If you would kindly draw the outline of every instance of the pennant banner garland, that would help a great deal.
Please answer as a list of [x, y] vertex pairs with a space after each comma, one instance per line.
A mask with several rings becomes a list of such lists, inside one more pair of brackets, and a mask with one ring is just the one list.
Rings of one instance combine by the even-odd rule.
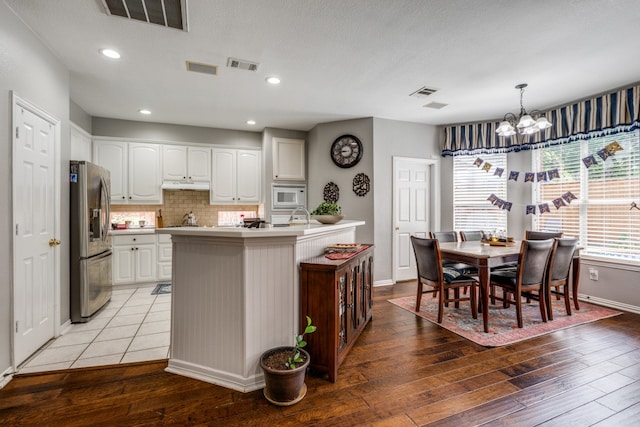
[[[546, 171], [536, 172], [524, 172], [524, 182], [547, 182], [560, 178], [559, 170], [557, 168]], [[557, 209], [567, 205], [578, 198], [572, 192], [568, 191], [561, 196], [553, 200], [551, 204]], [[499, 198], [493, 193], [486, 199], [493, 205], [503, 210], [511, 211], [513, 203]], [[550, 203], [542, 203], [537, 205], [526, 205], [525, 210], [525, 214], [536, 214], [536, 210], [541, 214], [551, 212]], [[477, 167], [486, 172], [490, 171], [492, 164], [484, 161], [478, 157], [473, 164]], [[617, 142], [609, 144], [605, 150], [607, 156], [613, 155], [613, 153], [622, 149]], [[508, 180], [518, 181], [520, 171], [509, 171]], [[503, 177], [504, 169], [496, 167], [494, 171], [493, 176]], [[583, 161], [587, 166], [587, 159], [591, 158], [595, 165], [596, 160], [593, 155], [583, 159]]]
[[[612, 142], [596, 153], [602, 160], [602, 161], [606, 161], [609, 157], [615, 155], [616, 151], [624, 150], [617, 141]], [[587, 168], [598, 164], [595, 155], [590, 155], [582, 159], [584, 164]]]

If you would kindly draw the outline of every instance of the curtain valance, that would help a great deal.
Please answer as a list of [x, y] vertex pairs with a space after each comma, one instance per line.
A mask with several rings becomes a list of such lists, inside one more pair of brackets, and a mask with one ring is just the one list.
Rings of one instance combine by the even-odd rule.
[[499, 137], [495, 131], [500, 121], [445, 126], [445, 142], [442, 156], [449, 156], [485, 153], [511, 152], [564, 143], [591, 137], [633, 130], [640, 127], [640, 84], [608, 94], [591, 98], [547, 111], [546, 116], [553, 126], [534, 135], [515, 135], [511, 137]]

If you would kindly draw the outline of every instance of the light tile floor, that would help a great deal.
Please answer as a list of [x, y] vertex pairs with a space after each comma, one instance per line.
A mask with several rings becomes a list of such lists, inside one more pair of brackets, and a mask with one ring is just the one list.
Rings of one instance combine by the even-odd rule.
[[112, 298], [98, 314], [86, 324], [72, 324], [64, 334], [47, 344], [18, 369], [18, 373], [38, 372], [71, 368], [124, 363], [168, 358], [170, 327], [170, 312], [171, 294], [150, 295], [155, 286], [147, 286], [134, 289], [117, 289], [113, 291]]

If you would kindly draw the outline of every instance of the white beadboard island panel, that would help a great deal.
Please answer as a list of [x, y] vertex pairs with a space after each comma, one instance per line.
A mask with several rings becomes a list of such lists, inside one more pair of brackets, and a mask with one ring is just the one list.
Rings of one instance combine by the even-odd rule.
[[356, 226], [363, 225], [364, 221], [345, 221], [332, 225], [310, 224], [262, 229], [188, 227], [157, 229], [157, 234], [171, 234], [173, 245], [172, 315], [170, 356], [167, 371], [216, 384], [246, 393], [264, 387], [264, 381], [259, 362], [260, 355], [269, 348], [292, 344], [299, 325], [299, 261], [322, 254], [326, 246], [333, 243], [354, 243]]

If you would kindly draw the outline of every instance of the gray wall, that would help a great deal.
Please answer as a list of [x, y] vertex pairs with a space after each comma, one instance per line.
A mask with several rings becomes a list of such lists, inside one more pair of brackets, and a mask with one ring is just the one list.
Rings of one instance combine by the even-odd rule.
[[260, 148], [262, 143], [262, 133], [243, 131], [160, 123], [114, 119], [99, 117], [94, 117], [92, 121], [92, 135], [97, 136], [129, 138], [152, 140], [160, 142], [193, 143], [240, 146], [247, 148]]
[[[17, 18], [4, 2], [0, 3], [0, 130], [0, 200], [5, 201], [0, 208], [0, 269], [3, 273], [0, 277], [0, 374], [11, 366], [10, 344], [11, 340], [11, 311], [12, 305], [11, 294], [13, 263], [11, 255], [12, 239], [12, 204], [7, 202], [12, 200], [12, 119], [10, 91], [14, 91], [22, 98], [36, 105], [61, 121], [61, 133], [60, 162], [57, 166], [61, 183], [67, 183], [69, 154], [69, 73], [30, 30]], [[64, 323], [69, 317], [69, 281], [68, 274], [69, 254], [68, 239], [68, 186], [62, 185], [61, 192], [59, 217], [62, 244], [59, 248], [61, 294], [60, 303], [61, 316], [60, 323]]]
[[81, 128], [85, 131], [90, 134], [92, 133], [92, 117], [88, 114], [77, 104], [71, 100], [69, 102], [69, 113], [70, 121]]
[[434, 126], [374, 118], [373, 123], [374, 147], [374, 157], [373, 170], [376, 184], [373, 189], [375, 204], [374, 241], [376, 245], [375, 250], [375, 266], [374, 277], [376, 282], [390, 282], [392, 277], [392, 251], [393, 225], [392, 218], [393, 208], [392, 204], [393, 198], [393, 177], [392, 172], [393, 156], [430, 159], [439, 158], [441, 150], [439, 140], [440, 130]]
[[[342, 208], [343, 214], [346, 219], [366, 220], [366, 225], [357, 228], [356, 236], [357, 242], [374, 243], [374, 193], [372, 189], [365, 197], [358, 197], [352, 190], [352, 181], [356, 174], [364, 173], [371, 179], [371, 189], [375, 186], [373, 175], [374, 150], [373, 135], [373, 118], [366, 118], [319, 124], [309, 133], [309, 142], [307, 146], [308, 176], [308, 189], [307, 194], [309, 211], [315, 209], [323, 200], [323, 190], [325, 185], [331, 181], [337, 184], [340, 190], [338, 203]], [[359, 163], [353, 167], [345, 169], [340, 168], [333, 163], [330, 157], [330, 148], [335, 139], [344, 134], [351, 134], [359, 138], [363, 145], [363, 156]]]

